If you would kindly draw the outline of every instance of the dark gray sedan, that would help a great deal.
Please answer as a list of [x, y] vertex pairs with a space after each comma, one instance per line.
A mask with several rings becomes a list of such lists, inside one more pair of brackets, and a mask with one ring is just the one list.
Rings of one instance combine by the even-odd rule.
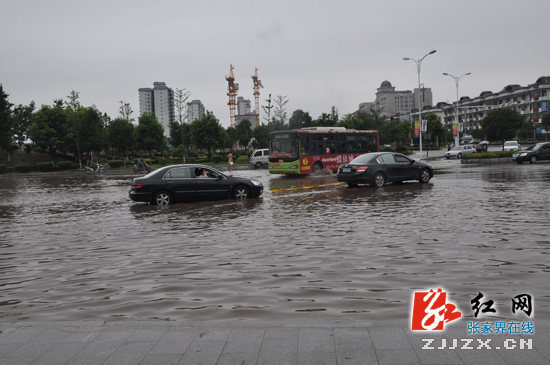
[[420, 161], [416, 161], [398, 153], [388, 152], [381, 152], [377, 153], [370, 153], [359, 156], [348, 163], [340, 166], [337, 173], [337, 180], [340, 182], [345, 182], [350, 186], [356, 186], [359, 184], [367, 184], [376, 187], [381, 187], [390, 182], [401, 182], [409, 180], [417, 180], [423, 183], [427, 183], [433, 176], [433, 170], [430, 164]]
[[540, 160], [550, 160], [550, 142], [545, 142], [543, 143], [538, 143], [534, 145], [530, 146], [523, 151], [515, 152], [512, 156], [512, 160], [513, 160], [520, 164], [526, 161], [532, 164]]
[[259, 180], [243, 177], [238, 177], [225, 174], [209, 166], [191, 164], [189, 165], [176, 165], [160, 168], [143, 177], [133, 179], [129, 193], [130, 200], [141, 202], [145, 202], [158, 205], [166, 205], [178, 201], [184, 201], [233, 198], [238, 199], [258, 198], [263, 192], [263, 185]]

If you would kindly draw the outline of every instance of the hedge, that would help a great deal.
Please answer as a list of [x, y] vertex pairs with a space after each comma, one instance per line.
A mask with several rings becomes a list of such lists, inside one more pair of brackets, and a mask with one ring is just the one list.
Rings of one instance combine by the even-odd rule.
[[[19, 164], [15, 166], [15, 170], [20, 173], [26, 173], [31, 171], [32, 170], [32, 166], [30, 164], [26, 163], [24, 164]], [[49, 163], [50, 165], [51, 167], [51, 163]]]
[[190, 164], [194, 164], [196, 162], [196, 158], [192, 157], [191, 156], [188, 160]]
[[225, 156], [219, 155], [213, 155], [212, 158], [212, 162], [217, 163], [223, 162], [225, 158], [223, 157]]
[[236, 162], [238, 163], [241, 162], [245, 162], [245, 163], [249, 162], [249, 157], [245, 155], [243, 155], [238, 158]]
[[497, 151], [487, 152], [477, 153], [465, 155], [462, 156], [463, 159], [481, 159], [498, 158], [502, 158], [511, 157], [515, 152], [519, 152], [516, 150], [512, 151]]
[[72, 161], [59, 161], [57, 164], [61, 170], [67, 170], [71, 169]]
[[40, 162], [36, 164], [39, 171], [48, 172], [46, 171], [51, 171], [53, 166], [51, 162]]
[[6, 173], [8, 170], [8, 166], [4, 164], [0, 164], [0, 174]]
[[166, 158], [163, 158], [159, 159], [159, 164], [162, 166], [166, 166], [171, 164], [171, 160]]
[[112, 168], [116, 168], [122, 166], [123, 162], [124, 161], [118, 160], [112, 160], [110, 161], [109, 162], [109, 166]]

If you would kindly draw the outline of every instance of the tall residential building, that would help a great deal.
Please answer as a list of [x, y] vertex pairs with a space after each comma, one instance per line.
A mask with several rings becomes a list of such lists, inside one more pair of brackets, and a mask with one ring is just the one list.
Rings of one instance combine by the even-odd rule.
[[169, 125], [174, 119], [175, 112], [174, 111], [174, 94], [172, 89], [166, 86], [166, 82], [154, 82], [154, 88], [142, 88], [138, 89], [139, 95], [140, 116], [146, 112], [150, 112], [154, 113], [164, 129], [164, 135], [169, 138], [170, 132]]
[[205, 112], [205, 108], [201, 101], [199, 100], [194, 100], [187, 104], [188, 108], [188, 123], [192, 123], [196, 120], [200, 119], [204, 116]]
[[[246, 99], [246, 101], [243, 96], [239, 96], [237, 99], [237, 114], [240, 115], [250, 114], [251, 112], [251, 104], [250, 100]], [[255, 124], [255, 119], [254, 122]]]

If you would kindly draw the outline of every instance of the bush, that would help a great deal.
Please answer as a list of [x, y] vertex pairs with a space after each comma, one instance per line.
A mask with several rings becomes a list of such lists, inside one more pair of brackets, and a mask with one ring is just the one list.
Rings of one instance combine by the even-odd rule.
[[72, 164], [73, 164], [72, 161], [59, 161], [57, 164], [60, 170], [68, 170], [70, 169]]
[[70, 165], [70, 169], [79, 169], [80, 167], [81, 166], [77, 163], [73, 163]]
[[190, 164], [194, 164], [196, 162], [196, 158], [192, 157], [191, 156], [188, 160]]
[[8, 166], [4, 164], [0, 164], [0, 174], [6, 173], [7, 171]]
[[184, 150], [183, 145], [179, 145], [179, 146], [173, 149], [172, 152], [172, 157], [178, 158], [182, 158], [183, 156]]
[[241, 156], [236, 160], [236, 163], [249, 163], [249, 157], [245, 155]]
[[118, 160], [113, 160], [109, 161], [109, 166], [112, 168], [117, 168], [121, 166], [122, 166], [123, 162], [124, 161]]
[[51, 162], [40, 162], [36, 164], [38, 165], [37, 166], [38, 170], [44, 172], [51, 171], [53, 166]]
[[198, 157], [197, 153], [192, 151], [189, 151], [188, 154], [187, 154], [189, 158], [193, 158], [197, 159]]
[[517, 151], [513, 150], [515, 151], [497, 151], [489, 152], [477, 153], [465, 155], [462, 156], [463, 159], [479, 159], [500, 158], [505, 158], [510, 157]]
[[[24, 164], [19, 164], [15, 166], [15, 170], [20, 173], [26, 173], [32, 171], [32, 167], [30, 164], [26, 163]], [[50, 165], [51, 167], [51, 163], [49, 163]]]
[[166, 166], [171, 164], [171, 160], [167, 158], [161, 158], [163, 159], [159, 159], [159, 164], [162, 166]]
[[7, 166], [6, 171], [6, 173], [12, 173], [16, 172], [16, 170], [14, 166]]
[[212, 162], [216, 163], [220, 163], [220, 162], [224, 161], [224, 156], [220, 155], [213, 155], [212, 158]]

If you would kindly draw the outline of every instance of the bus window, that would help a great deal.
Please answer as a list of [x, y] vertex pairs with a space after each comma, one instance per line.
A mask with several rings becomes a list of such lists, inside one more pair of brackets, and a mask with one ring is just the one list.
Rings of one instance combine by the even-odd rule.
[[300, 139], [301, 155], [303, 156], [307, 156], [311, 155], [309, 139], [309, 135], [300, 135]]
[[345, 136], [340, 134], [337, 134], [334, 139], [335, 139], [335, 147], [336, 153], [347, 153], [347, 149], [345, 141]]
[[335, 152], [335, 148], [334, 135], [328, 135], [323, 138], [323, 152], [326, 154], [334, 154]]
[[313, 135], [311, 136], [312, 150], [312, 154], [319, 155], [320, 155], [324, 154], [323, 143], [323, 137], [319, 135]]

